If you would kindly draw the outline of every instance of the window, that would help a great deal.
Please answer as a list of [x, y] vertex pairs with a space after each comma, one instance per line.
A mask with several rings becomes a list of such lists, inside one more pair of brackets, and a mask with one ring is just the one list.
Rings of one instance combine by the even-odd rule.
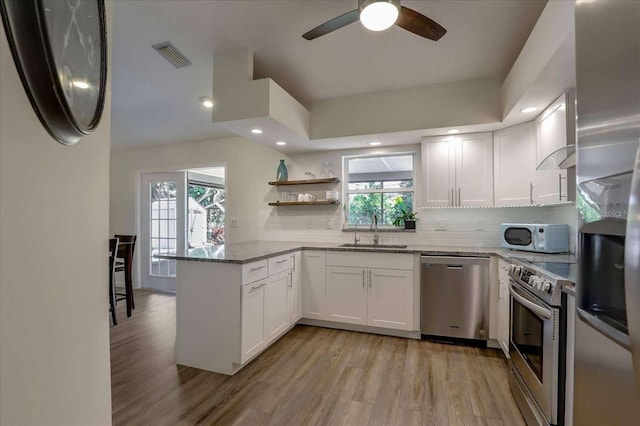
[[188, 248], [193, 248], [224, 244], [225, 232], [224, 224], [225, 220], [225, 170], [223, 166], [214, 168], [190, 170], [188, 174], [187, 238]]
[[413, 211], [414, 205], [414, 154], [391, 154], [382, 156], [344, 157], [344, 168], [347, 181], [345, 199], [346, 205], [345, 210], [348, 225], [370, 225], [373, 213], [377, 215], [379, 226], [393, 226], [393, 222], [396, 217], [400, 216], [403, 210]]

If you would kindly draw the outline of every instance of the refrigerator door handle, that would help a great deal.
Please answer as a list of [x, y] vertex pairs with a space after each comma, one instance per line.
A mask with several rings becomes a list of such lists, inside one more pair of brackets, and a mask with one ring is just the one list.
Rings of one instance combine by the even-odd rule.
[[631, 350], [629, 336], [618, 330], [609, 326], [596, 317], [586, 312], [580, 308], [577, 308], [576, 311], [579, 318], [586, 324], [614, 342], [626, 349]]
[[626, 308], [630, 341], [636, 382], [640, 389], [640, 149], [638, 149], [632, 180], [631, 190], [627, 215], [627, 225], [625, 241], [625, 292]]

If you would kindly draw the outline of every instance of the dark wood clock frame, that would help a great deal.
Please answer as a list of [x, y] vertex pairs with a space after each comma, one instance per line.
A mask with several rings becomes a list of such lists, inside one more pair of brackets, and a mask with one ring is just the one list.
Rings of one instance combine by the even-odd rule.
[[46, 25], [42, 3], [40, 0], [0, 0], [0, 13], [11, 52], [23, 85], [34, 111], [47, 131], [59, 142], [66, 145], [72, 145], [78, 142], [83, 136], [91, 133], [98, 126], [103, 112], [106, 92], [107, 60], [107, 44], [104, 0], [92, 0], [98, 3], [101, 43], [100, 84], [97, 104], [92, 120], [88, 126], [82, 126], [76, 119], [66, 100], [61, 83], [58, 77]]

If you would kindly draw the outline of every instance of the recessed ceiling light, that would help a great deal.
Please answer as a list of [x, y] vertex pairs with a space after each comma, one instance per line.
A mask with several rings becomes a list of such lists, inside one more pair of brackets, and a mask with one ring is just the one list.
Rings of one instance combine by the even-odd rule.
[[212, 99], [210, 97], [206, 97], [206, 96], [200, 99], [203, 106], [207, 108], [213, 108], [214, 104]]
[[377, 146], [381, 145], [381, 142], [380, 142], [374, 141], [376, 142], [369, 142], [368, 145], [373, 146]]
[[261, 134], [264, 132], [260, 129], [255, 128], [250, 131], [254, 134]]
[[450, 134], [455, 134], [460, 132], [460, 130], [456, 129], [452, 129], [447, 132]]
[[87, 89], [91, 86], [85, 81], [79, 80], [73, 80], [72, 83], [72, 85], [80, 89]]
[[520, 112], [525, 113], [532, 113], [536, 111], [537, 111], [537, 107], [526, 107], [522, 109], [521, 108]]
[[286, 145], [286, 142], [282, 141], [277, 141], [276, 144], [280, 146], [282, 146]]

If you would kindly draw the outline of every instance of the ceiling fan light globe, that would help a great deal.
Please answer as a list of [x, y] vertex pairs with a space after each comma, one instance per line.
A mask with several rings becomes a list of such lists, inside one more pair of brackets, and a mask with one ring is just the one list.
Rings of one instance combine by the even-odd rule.
[[360, 20], [363, 25], [366, 28], [372, 31], [382, 31], [387, 29], [394, 25], [399, 15], [399, 7], [393, 2], [383, 0], [372, 2], [363, 7], [360, 12]]

